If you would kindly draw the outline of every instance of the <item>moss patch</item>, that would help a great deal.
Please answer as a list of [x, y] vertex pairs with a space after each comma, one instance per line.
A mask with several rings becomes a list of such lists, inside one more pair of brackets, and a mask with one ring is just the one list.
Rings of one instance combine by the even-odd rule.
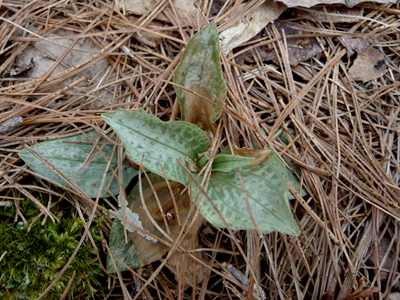
[[[15, 208], [0, 208], [0, 255], [6, 253], [0, 263], [0, 299], [36, 299], [52, 283], [73, 253], [84, 231], [84, 222], [79, 218], [72, 216], [70, 212], [52, 210], [53, 214], [59, 218], [60, 222], [54, 223], [48, 219], [43, 226], [41, 224], [43, 217], [34, 219], [40, 212], [30, 200], [21, 201], [21, 211], [27, 221], [27, 225], [21, 222], [14, 223]], [[85, 241], [64, 274], [47, 295], [45, 299], [59, 299], [65, 290], [71, 277], [76, 274], [68, 294], [77, 292], [92, 296], [101, 285], [100, 280], [104, 273], [101, 268], [92, 245], [89, 241]], [[98, 220], [91, 230], [93, 236], [97, 241], [102, 239], [94, 234], [102, 220]]]

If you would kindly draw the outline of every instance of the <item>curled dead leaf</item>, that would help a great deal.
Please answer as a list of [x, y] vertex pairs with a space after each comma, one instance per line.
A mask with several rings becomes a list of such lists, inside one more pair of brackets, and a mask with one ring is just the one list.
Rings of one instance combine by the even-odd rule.
[[[233, 49], [239, 46], [243, 43], [246, 42], [258, 34], [268, 23], [277, 19], [287, 8], [285, 5], [272, 0], [267, 0], [255, 9], [251, 11], [238, 21], [220, 33], [220, 40], [221, 46], [225, 54], [227, 54]], [[240, 6], [239, 8], [236, 10], [240, 10]]]
[[[175, 276], [175, 279], [179, 282], [185, 282], [185, 288], [189, 286], [193, 287], [204, 281], [206, 277], [207, 273], [207, 269], [202, 265], [198, 263], [187, 254], [176, 251], [169, 259], [166, 265]], [[198, 233], [192, 238], [186, 238], [182, 241], [181, 245], [184, 249], [188, 251], [197, 249], [201, 247], [200, 239]], [[202, 252], [191, 252], [195, 257], [199, 259], [203, 259]]]
[[[155, 5], [159, 2], [152, 0], [124, 0], [123, 3], [124, 8], [127, 12], [138, 16], [149, 15], [149, 11], [150, 13], [155, 14], [154, 19], [162, 21], [169, 22], [173, 19], [173, 15], [171, 15], [171, 9], [175, 10], [178, 16], [187, 24], [192, 24], [192, 20], [197, 20], [197, 10], [194, 4], [196, 0], [173, 0], [167, 3], [170, 5], [166, 6]], [[121, 8], [115, 5], [114, 9], [117, 11]]]
[[[308, 60], [322, 52], [322, 48], [316, 38], [302, 37], [287, 37], [290, 36], [302, 35], [305, 33], [301, 28], [301, 22], [284, 22], [276, 21], [273, 26], [275, 26], [278, 32], [285, 32], [287, 39], [287, 49], [290, 66], [296, 66], [303, 62]], [[279, 65], [280, 57], [273, 47], [266, 45], [259, 46], [255, 45], [256, 57], [254, 51], [247, 51], [237, 56], [238, 63], [241, 64], [245, 61], [252, 64], [256, 62], [258, 58], [265, 62], [271, 60]], [[263, 38], [262, 33], [255, 38]]]
[[[210, 96], [206, 88], [202, 85], [198, 83], [192, 83], [188, 88], [195, 93], [187, 92], [186, 95], [184, 105], [184, 120], [191, 123], [196, 125], [206, 132], [211, 131], [215, 136], [216, 129], [214, 125], [215, 109]], [[208, 101], [200, 97], [200, 96], [205, 97], [211, 101]]]
[[345, 300], [350, 300], [362, 298], [372, 297], [374, 293], [378, 293], [379, 292], [379, 288], [377, 287], [373, 287], [365, 289], [363, 288], [365, 288], [367, 284], [365, 279], [362, 277], [361, 277], [358, 282], [358, 286], [357, 290], [352, 293], [345, 296], [346, 297], [342, 299]]
[[349, 76], [356, 81], [360, 81], [364, 82], [379, 78], [384, 74], [385, 74], [387, 70], [386, 65], [386, 60], [384, 55], [378, 50], [373, 47], [369, 47], [363, 51], [358, 52], [357, 57], [349, 71]]
[[361, 52], [370, 47], [373, 46], [378, 43], [378, 42], [377, 38], [373, 36], [369, 36], [357, 38], [353, 38], [345, 35], [338, 38], [338, 39], [342, 44], [347, 49], [349, 57], [353, 55], [354, 51]]
[[[148, 211], [153, 219], [153, 222], [148, 216], [140, 198], [139, 193], [132, 202], [130, 209], [135, 213], [137, 213], [144, 229], [157, 236], [169, 242], [173, 243], [178, 236], [187, 217], [192, 205], [188, 193], [181, 194], [184, 188], [182, 184], [175, 182], [170, 182], [171, 187], [175, 200], [176, 208], [166, 181], [158, 181], [153, 184], [155, 194], [150, 186], [143, 188], [143, 197]], [[129, 232], [134, 245], [140, 262], [142, 266], [149, 264], [159, 259], [169, 251], [170, 247], [160, 242], [154, 243], [148, 240], [136, 232]], [[191, 241], [193, 237], [196, 237], [199, 229], [204, 219], [200, 214], [185, 236], [185, 240]], [[159, 228], [167, 234], [171, 240], [170, 240], [158, 229]], [[157, 224], [158, 228], [153, 223], [154, 222]]]
[[269, 156], [272, 152], [272, 150], [264, 149], [266, 150], [251, 150], [244, 148], [238, 148], [237, 146], [233, 145], [233, 151], [235, 155], [238, 155], [248, 157], [252, 157], [256, 159], [246, 167], [253, 167], [258, 165], [265, 161]]
[[34, 68], [35, 64], [33, 60], [33, 58], [31, 58], [30, 62], [26, 64], [22, 62], [19, 63], [13, 66], [8, 70], [7, 70], [3, 73], [2, 77], [14, 77], [19, 75], [33, 68]]

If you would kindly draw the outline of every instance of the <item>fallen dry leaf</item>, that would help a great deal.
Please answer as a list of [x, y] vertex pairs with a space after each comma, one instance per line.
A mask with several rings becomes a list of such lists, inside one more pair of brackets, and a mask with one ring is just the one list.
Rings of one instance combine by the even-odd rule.
[[[233, 265], [226, 262], [222, 262], [222, 267], [224, 267], [224, 270], [231, 275], [243, 285], [247, 288], [249, 288], [250, 280], [250, 279], [246, 277], [243, 273], [233, 266]], [[262, 295], [260, 295], [259, 289], [258, 289], [256, 284], [254, 282], [253, 287], [253, 293], [259, 298], [265, 300], [266, 296], [265, 292], [261, 289], [261, 291]]]
[[394, 293], [389, 294], [389, 300], [400, 300], [400, 293], [396, 292]]
[[[192, 204], [189, 196], [187, 192], [181, 195], [181, 193], [184, 188], [182, 184], [175, 182], [170, 182], [171, 187], [176, 201], [177, 211], [176, 210], [166, 181], [159, 181], [153, 183], [154, 190], [161, 205], [162, 211], [160, 209], [156, 198], [150, 186], [143, 188], [143, 198], [150, 214], [159, 227], [166, 233], [170, 232], [170, 236], [173, 242], [178, 236], [181, 230], [181, 226], [187, 218]], [[148, 240], [136, 232], [129, 232], [136, 250], [140, 262], [142, 266], [149, 264], [159, 259], [169, 251], [170, 247], [160, 242], [154, 243]], [[165, 240], [170, 242], [164, 235], [152, 222], [149, 218], [138, 194], [132, 202], [130, 207], [133, 212], [139, 214], [139, 218], [144, 229]], [[199, 215], [190, 231], [186, 234], [185, 238], [192, 242], [192, 237], [196, 237], [199, 229], [204, 219]], [[165, 215], [165, 220], [162, 216]]]
[[333, 294], [328, 291], [329, 292], [324, 293], [321, 297], [320, 300], [333, 300], [335, 299]]
[[196, 125], [206, 132], [211, 131], [215, 136], [216, 129], [214, 125], [215, 109], [210, 96], [206, 88], [202, 85], [198, 83], [192, 83], [188, 88], [193, 91], [202, 96], [210, 100], [210, 102], [200, 97], [195, 94], [188, 92], [186, 94], [184, 108], [184, 121], [189, 122]]
[[265, 161], [269, 156], [272, 152], [272, 150], [267, 150], [269, 149], [263, 150], [251, 150], [244, 148], [238, 148], [237, 146], [233, 145], [233, 151], [235, 155], [238, 155], [248, 157], [252, 157], [256, 159], [253, 162], [246, 166], [247, 167], [253, 167], [258, 165]]
[[[29, 65], [33, 57], [34, 67], [26, 71], [26, 77], [33, 79], [40, 78], [49, 71], [60, 57], [71, 47], [73, 40], [69, 39], [55, 39], [51, 42], [44, 40], [40, 40], [30, 44], [25, 49], [19, 57], [22, 64]], [[89, 81], [98, 83], [104, 79], [104, 75], [110, 70], [106, 67], [107, 63], [107, 59], [102, 59], [96, 63], [87, 66], [83, 66], [78, 75], [67, 77], [61, 82], [53, 84], [47, 88], [46, 92], [55, 91], [65, 87], [71, 93], [81, 93], [80, 89], [75, 87], [71, 84], [82, 78]], [[99, 49], [94, 44], [91, 39], [88, 38], [79, 40], [64, 58], [60, 64], [53, 70], [52, 75], [62, 72], [79, 64], [89, 60], [95, 53], [99, 53]], [[100, 98], [104, 101], [110, 101], [113, 96], [102, 89], [92, 92], [91, 96]], [[47, 34], [45, 38], [60, 38], [72, 35], [68, 31], [60, 29], [54, 32]], [[50, 101], [47, 105], [48, 108], [54, 108], [67, 100], [63, 97], [59, 97], [54, 101]], [[97, 108], [103, 105], [102, 101], [96, 100], [91, 103], [91, 108]], [[36, 96], [32, 96], [33, 101]], [[36, 29], [29, 28], [34, 31]]]
[[360, 52], [365, 50], [371, 46], [375, 45], [378, 41], [375, 37], [369, 37], [371, 36], [366, 37], [356, 38], [352, 38], [348, 36], [342, 36], [338, 38], [338, 39], [347, 50], [348, 52], [348, 56], [352, 56], [354, 53], [354, 51]]
[[386, 71], [386, 63], [385, 56], [378, 50], [373, 47], [369, 47], [363, 51], [358, 52], [357, 57], [349, 71], [349, 76], [356, 81], [360, 81], [364, 82], [372, 80], [381, 77]]
[[[309, 7], [307, 8], [320, 4], [324, 4], [328, 5], [335, 4], [341, 4], [346, 5], [349, 7], [353, 7], [358, 4], [364, 2], [368, 2], [370, 1], [362, 0], [278, 0], [283, 3], [289, 7], [298, 7], [296, 6], [305, 7]], [[396, 3], [396, 0], [376, 0], [372, 2], [381, 3]]]
[[[322, 52], [322, 48], [320, 46], [318, 42], [315, 38], [310, 38], [296, 37], [294, 38], [287, 38], [287, 43], [289, 62], [291, 66], [296, 66], [300, 63], [308, 60], [318, 54]], [[280, 59], [274, 49], [266, 46], [262, 46], [260, 47], [256, 47], [257, 54], [263, 62], [272, 60], [276, 63], [278, 63]], [[278, 21], [274, 23], [279, 32], [284, 31], [286, 36], [293, 35], [302, 34], [301, 29], [296, 28], [296, 25], [300, 25], [300, 23], [288, 22], [280, 22]], [[255, 59], [252, 51], [247, 51], [237, 57], [237, 61], [240, 65], [244, 61], [251, 63], [255, 63]]]
[[363, 15], [364, 10], [361, 8], [349, 8], [341, 6], [331, 5], [333, 6], [316, 7], [312, 9], [299, 9], [299, 8], [294, 11], [294, 15], [299, 18], [308, 20], [314, 22], [316, 21], [324, 23], [353, 23], [358, 22]]
[[13, 65], [10, 69], [5, 71], [2, 76], [3, 77], [14, 77], [19, 75], [33, 68], [34, 68], [35, 64], [33, 58], [34, 57], [32, 57], [29, 63], [25, 64], [26, 63], [20, 63]]
[[275, 20], [288, 8], [284, 5], [276, 2], [272, 0], [267, 0], [261, 5], [256, 9], [252, 11], [232, 26], [220, 33], [220, 43], [223, 50], [226, 55], [233, 49], [239, 46], [243, 43], [249, 40], [259, 33], [268, 23]]
[[[29, 46], [25, 49], [20, 57], [22, 61], [25, 65], [29, 65], [31, 59], [33, 58], [36, 66], [28, 71], [28, 77], [35, 78], [40, 78], [52, 67], [55, 62], [72, 44], [72, 40], [68, 39], [58, 39], [53, 41], [58, 45], [49, 43], [48, 41], [42, 40], [34, 42], [33, 46]], [[61, 64], [53, 71], [53, 75], [62, 71], [68, 68], [76, 65], [90, 58], [94, 53], [98, 53], [99, 49], [94, 45], [90, 39], [81, 39], [73, 48], [63, 60]], [[104, 68], [107, 63], [106, 58], [83, 70], [80, 74], [89, 80], [91, 80], [96, 77], [98, 83], [102, 76], [98, 73], [104, 74]], [[65, 36], [70, 36], [69, 32], [63, 30], [59, 30], [54, 33], [50, 33], [46, 36], [47, 38], [52, 37], [59, 38]], [[65, 80], [64, 84], [68, 84], [77, 78]]]
[[0, 135], [3, 135], [18, 128], [22, 125], [23, 119], [20, 115], [19, 117], [13, 118], [8, 120], [2, 124], [0, 126]]
[[[378, 241], [378, 265], [380, 265], [380, 280], [388, 280], [389, 276], [396, 258], [393, 252], [386, 253], [390, 246], [392, 239], [389, 235], [385, 235]], [[365, 262], [373, 268], [376, 266], [375, 257], [373, 246], [372, 245], [368, 253], [371, 253]], [[383, 263], [383, 258], [385, 260]]]
[[370, 297], [375, 293], [379, 292], [379, 288], [378, 287], [374, 287], [366, 289], [363, 288], [365, 288], [367, 284], [365, 279], [362, 277], [361, 277], [358, 282], [358, 286], [357, 290], [352, 293], [345, 296], [346, 297], [341, 300], [350, 300], [362, 298]]
[[[172, 0], [172, 4], [174, 7], [178, 16], [187, 24], [192, 24], [192, 18], [195, 22], [198, 12], [195, 6], [195, 0]], [[150, 9], [154, 9], [154, 5], [157, 1], [149, 0], [124, 0], [124, 7], [127, 12], [135, 15], [142, 16], [148, 13]], [[159, 14], [156, 15], [154, 19], [167, 22], [170, 22], [170, 19], [163, 13], [163, 9], [161, 9]], [[171, 8], [169, 4], [167, 8]]]
[[[179, 282], [185, 282], [185, 288], [189, 286], [193, 287], [204, 281], [206, 277], [207, 273], [207, 268], [194, 261], [189, 255], [181, 253], [182, 252], [175, 251], [173, 255], [169, 259], [166, 265], [175, 276], [175, 279]], [[188, 251], [197, 249], [201, 247], [198, 233], [191, 238], [187, 238], [182, 241], [181, 245], [184, 249]], [[192, 252], [193, 255], [200, 259], [204, 259], [201, 252]]]

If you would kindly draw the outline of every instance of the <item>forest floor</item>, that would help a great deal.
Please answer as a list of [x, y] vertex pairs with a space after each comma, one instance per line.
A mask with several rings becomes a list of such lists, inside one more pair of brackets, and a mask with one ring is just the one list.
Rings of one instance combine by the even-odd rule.
[[[25, 299], [31, 290], [38, 289], [37, 295], [44, 299], [67, 297], [84, 300], [88, 295], [101, 299], [355, 299], [400, 299], [400, 266], [399, 262], [400, 178], [400, 90], [399, 73], [400, 51], [400, 11], [395, 4], [358, 4], [350, 8], [343, 5], [324, 5], [324, 1], [303, 1], [319, 6], [299, 7], [296, 1], [207, 1], [179, 0], [141, 1], [28, 1], [0, 1], [0, 175], [0, 215], [8, 217], [9, 226], [39, 222], [41, 227], [71, 217], [83, 230], [73, 233], [72, 251], [39, 289], [40, 276], [20, 267], [28, 250], [21, 250], [21, 262], [12, 250], [0, 249], [0, 292], [7, 299]], [[214, 19], [220, 36], [222, 70], [227, 88], [227, 100], [218, 127], [218, 148], [232, 144], [252, 149], [272, 149], [295, 176], [298, 188], [290, 184], [292, 213], [301, 232], [297, 237], [274, 232], [260, 236], [255, 230], [232, 231], [217, 228], [204, 220], [198, 233], [196, 252], [201, 252], [204, 274], [190, 283], [174, 272], [172, 264], [164, 266], [165, 257], [138, 269], [108, 274], [105, 266], [113, 217], [103, 212], [117, 207], [117, 197], [88, 200], [74, 189], [35, 174], [18, 155], [21, 150], [45, 141], [75, 136], [94, 129], [101, 134], [109, 128], [100, 115], [118, 109], [134, 111], [141, 108], [165, 121], [180, 120], [180, 111], [172, 82], [184, 49], [191, 37]], [[68, 261], [75, 254], [87, 265], [80, 248], [90, 252], [91, 262], [99, 266], [98, 270]], [[70, 274], [57, 285], [59, 272], [64, 267]], [[194, 255], [193, 245], [187, 245], [185, 256]], [[89, 223], [97, 228], [84, 232], [84, 225]], [[117, 167], [114, 174], [118, 179], [121, 169]], [[124, 148], [119, 142], [116, 153]], [[11, 271], [10, 262], [17, 267]]]

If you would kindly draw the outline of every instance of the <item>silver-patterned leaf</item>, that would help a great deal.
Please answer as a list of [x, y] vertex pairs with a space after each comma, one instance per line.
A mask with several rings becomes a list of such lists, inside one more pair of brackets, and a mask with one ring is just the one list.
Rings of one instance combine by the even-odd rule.
[[[104, 172], [108, 163], [99, 152], [78, 174], [72, 174], [79, 170], [91, 152], [94, 146], [90, 140], [83, 134], [75, 136], [43, 142], [31, 147], [48, 160], [73, 181], [82, 188], [82, 189], [90, 198], [96, 198]], [[64, 186], [69, 186], [38, 159], [30, 153], [27, 149], [23, 149], [19, 154], [32, 170], [37, 173], [59, 183]], [[123, 166], [123, 174], [124, 188], [128, 185], [131, 179], [138, 174], [137, 170]], [[105, 191], [112, 177], [112, 172], [108, 171], [100, 197], [104, 197], [111, 196]], [[120, 189], [118, 180], [115, 176], [109, 188], [114, 195], [119, 194]], [[107, 145], [102, 148], [103, 155], [110, 159], [113, 148], [113, 145]], [[96, 131], [90, 131], [85, 134], [90, 137], [92, 141], [96, 141], [99, 135]], [[111, 161], [111, 167], [115, 168], [118, 162], [116, 151]], [[101, 139], [100, 144], [104, 143], [104, 139]]]
[[207, 150], [209, 143], [207, 135], [199, 128], [191, 123], [180, 121], [164, 122], [158, 119], [156, 116], [147, 114], [143, 109], [135, 111], [118, 110], [114, 112], [102, 114], [103, 118], [115, 131], [125, 146], [127, 155], [136, 163], [140, 164], [144, 155], [143, 167], [163, 177], [161, 163], [168, 179], [179, 182], [185, 185], [189, 183], [189, 178], [187, 174], [177, 161], [178, 159], [187, 166], [187, 157], [195, 161], [197, 154]]
[[[209, 122], [214, 123], [221, 115], [220, 103], [213, 95], [225, 101], [227, 92], [220, 61], [220, 56], [219, 37], [217, 28], [215, 22], [213, 21], [194, 36], [188, 43], [184, 53], [183, 53], [180, 64], [174, 76], [174, 82], [192, 90], [199, 94], [208, 98], [214, 102], [213, 108], [214, 112], [210, 117], [208, 106], [208, 101], [189, 96], [187, 91], [176, 86], [174, 87], [181, 109], [182, 120], [186, 120], [185, 113], [193, 114], [195, 109], [201, 115], [212, 118], [209, 120], [203, 120], [202, 122], [207, 123]], [[204, 107], [199, 108], [197, 101], [202, 101]], [[186, 100], [192, 102], [187, 105]]]
[[[115, 220], [111, 228], [110, 234], [109, 247], [111, 252], [120, 260], [128, 266], [133, 269], [137, 268], [141, 265], [131, 238], [128, 233], [128, 243], [125, 243], [125, 237], [124, 226], [122, 225], [120, 220]], [[121, 272], [122, 272], [128, 269], [123, 265], [114, 257], [112, 262], [110, 255], [108, 253], [106, 266], [109, 273], [116, 273], [116, 270], [114, 264], [119, 268]]]
[[[253, 217], [257, 226], [261, 232], [266, 233], [277, 231], [291, 235], [299, 235], [298, 226], [292, 215], [287, 197], [288, 191], [288, 178], [286, 168], [276, 155], [273, 152], [264, 162], [257, 166], [249, 168], [245, 167], [240, 169], [240, 171], [247, 195]], [[243, 230], [255, 228], [248, 212], [239, 177], [237, 170], [228, 173], [222, 172], [216, 172], [212, 174], [207, 190], [207, 193], [213, 201], [232, 230]], [[201, 208], [201, 214], [211, 223], [215, 226], [224, 228], [225, 224], [206, 198]], [[194, 191], [197, 191], [197, 186], [193, 185]]]

